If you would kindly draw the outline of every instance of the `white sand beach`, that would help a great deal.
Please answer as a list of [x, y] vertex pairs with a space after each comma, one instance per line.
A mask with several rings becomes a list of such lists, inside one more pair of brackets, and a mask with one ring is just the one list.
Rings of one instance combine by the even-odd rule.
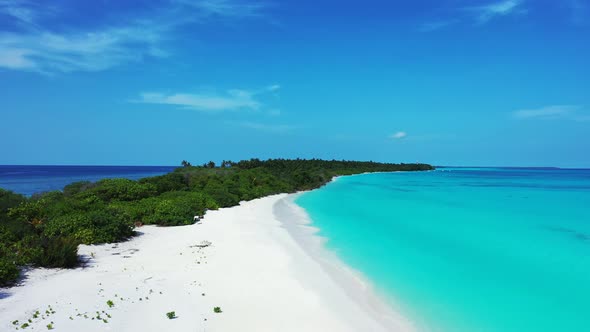
[[[80, 247], [80, 254], [89, 261], [83, 267], [71, 270], [56, 270], [36, 269], [28, 272], [21, 286], [0, 290], [0, 331], [22, 330], [22, 324], [28, 324], [27, 330], [47, 330], [47, 325], [58, 331], [328, 331], [411, 331], [412, 325], [375, 297], [365, 281], [321, 247], [321, 240], [307, 224], [305, 212], [292, 203], [295, 196], [282, 194], [242, 203], [240, 206], [208, 212], [203, 221], [190, 226], [166, 227], [145, 226], [137, 229], [141, 235], [123, 243]], [[168, 319], [165, 313], [175, 311], [176, 318]], [[214, 313], [214, 307], [220, 307], [222, 313]]]

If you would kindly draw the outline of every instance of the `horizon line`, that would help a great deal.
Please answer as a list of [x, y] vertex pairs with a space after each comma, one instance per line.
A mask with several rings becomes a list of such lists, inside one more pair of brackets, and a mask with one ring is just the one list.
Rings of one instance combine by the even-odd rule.
[[[182, 165], [134, 165], [114, 164], [110, 165], [106, 164], [0, 164], [0, 167], [176, 167], [174, 168], [183, 167]], [[553, 169], [576, 170], [590, 170], [590, 167], [571, 167], [549, 166], [493, 166], [487, 165], [483, 166], [477, 165], [439, 165], [429, 164], [436, 168], [492, 168], [515, 169]], [[387, 163], [396, 164], [408, 164], [417, 163], [421, 164], [424, 162], [414, 162], [410, 163], [406, 162], [381, 162], [372, 160], [367, 162]], [[272, 159], [284, 159], [289, 160], [289, 158], [269, 158]], [[343, 160], [346, 161], [363, 161], [357, 160]], [[321, 160], [332, 161], [327, 159], [318, 159]], [[201, 166], [197, 164], [193, 166]], [[340, 159], [335, 161], [341, 161]]]

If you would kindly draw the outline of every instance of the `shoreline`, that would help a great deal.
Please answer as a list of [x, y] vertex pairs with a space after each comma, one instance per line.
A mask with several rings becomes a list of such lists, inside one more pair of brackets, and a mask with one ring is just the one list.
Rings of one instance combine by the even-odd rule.
[[[159, 331], [166, 329], [185, 331], [348, 331], [408, 331], [412, 329], [410, 324], [378, 299], [366, 281], [324, 248], [304, 210], [293, 202], [300, 193], [274, 195], [242, 203], [238, 206], [209, 212], [202, 222], [188, 226], [166, 227], [145, 226], [138, 229], [141, 235], [126, 242], [91, 246], [80, 246], [79, 254], [89, 259], [86, 266], [70, 270], [36, 269], [27, 272], [22, 286], [0, 289], [0, 330], [15, 330], [23, 324], [44, 330], [49, 323], [58, 331]], [[178, 318], [168, 320], [165, 314], [173, 310]], [[222, 313], [213, 313], [213, 307], [221, 307]], [[106, 301], [114, 301], [110, 308]]]
[[[361, 272], [354, 269], [348, 265], [334, 252], [325, 247], [327, 239], [318, 234], [320, 229], [314, 226], [312, 220], [304, 209], [295, 203], [296, 198], [306, 192], [300, 192], [288, 196], [276, 202], [273, 208], [276, 216], [293, 238], [309, 256], [320, 264], [324, 270], [332, 279], [364, 312], [370, 316], [388, 331], [415, 331], [413, 324], [399, 313], [394, 305], [385, 301], [377, 294], [372, 285]], [[334, 178], [334, 181], [341, 176]]]

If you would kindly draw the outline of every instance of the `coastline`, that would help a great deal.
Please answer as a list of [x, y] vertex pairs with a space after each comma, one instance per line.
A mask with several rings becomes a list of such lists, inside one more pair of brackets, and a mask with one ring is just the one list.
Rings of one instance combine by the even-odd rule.
[[344, 263], [336, 254], [325, 247], [327, 239], [318, 235], [320, 229], [314, 226], [312, 220], [304, 209], [295, 203], [298, 196], [305, 192], [292, 194], [278, 201], [274, 206], [275, 215], [292, 237], [311, 258], [318, 262], [325, 272], [363, 311], [388, 331], [415, 331], [413, 325], [407, 318], [402, 316], [391, 303], [387, 303], [378, 296], [371, 284], [361, 273]]
[[[26, 323], [31, 327], [45, 329], [48, 324], [60, 331], [122, 331], [175, 329], [181, 331], [302, 331], [409, 331], [412, 326], [377, 299], [367, 282], [323, 248], [303, 210], [293, 203], [297, 194], [280, 194], [242, 203], [238, 206], [209, 212], [202, 222], [194, 225], [168, 228], [145, 226], [139, 229], [141, 235], [127, 242], [80, 247], [80, 254], [88, 261], [84, 267], [71, 270], [36, 269], [29, 271], [23, 285], [7, 289], [0, 289], [0, 329], [10, 331]], [[170, 320], [165, 314], [173, 310], [178, 318]], [[221, 307], [222, 313], [213, 313], [213, 307]], [[114, 302], [113, 308], [106, 305], [109, 300]], [[34, 318], [36, 310], [42, 317]]]

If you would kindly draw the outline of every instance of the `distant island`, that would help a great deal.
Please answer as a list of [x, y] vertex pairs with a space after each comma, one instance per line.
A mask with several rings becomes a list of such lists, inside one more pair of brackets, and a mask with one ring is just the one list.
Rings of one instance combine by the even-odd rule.
[[165, 175], [146, 178], [136, 181], [125, 179], [106, 179], [95, 182], [83, 181], [67, 185], [63, 190], [36, 194], [29, 198], [0, 188], [0, 286], [10, 286], [17, 280], [22, 266], [70, 268], [79, 264], [78, 244], [94, 244], [118, 242], [133, 237], [135, 226], [150, 224], [165, 226], [187, 225], [194, 223], [194, 216], [203, 216], [206, 211], [238, 205], [240, 201], [249, 200], [279, 193], [290, 193], [318, 188], [327, 183], [335, 176], [359, 174], [369, 172], [422, 171], [435, 169], [429, 164], [400, 164], [350, 161], [302, 160], [271, 159], [267, 160], [252, 159], [238, 162], [223, 161], [218, 166], [212, 161], [201, 166], [193, 166], [186, 160], [174, 171]]

